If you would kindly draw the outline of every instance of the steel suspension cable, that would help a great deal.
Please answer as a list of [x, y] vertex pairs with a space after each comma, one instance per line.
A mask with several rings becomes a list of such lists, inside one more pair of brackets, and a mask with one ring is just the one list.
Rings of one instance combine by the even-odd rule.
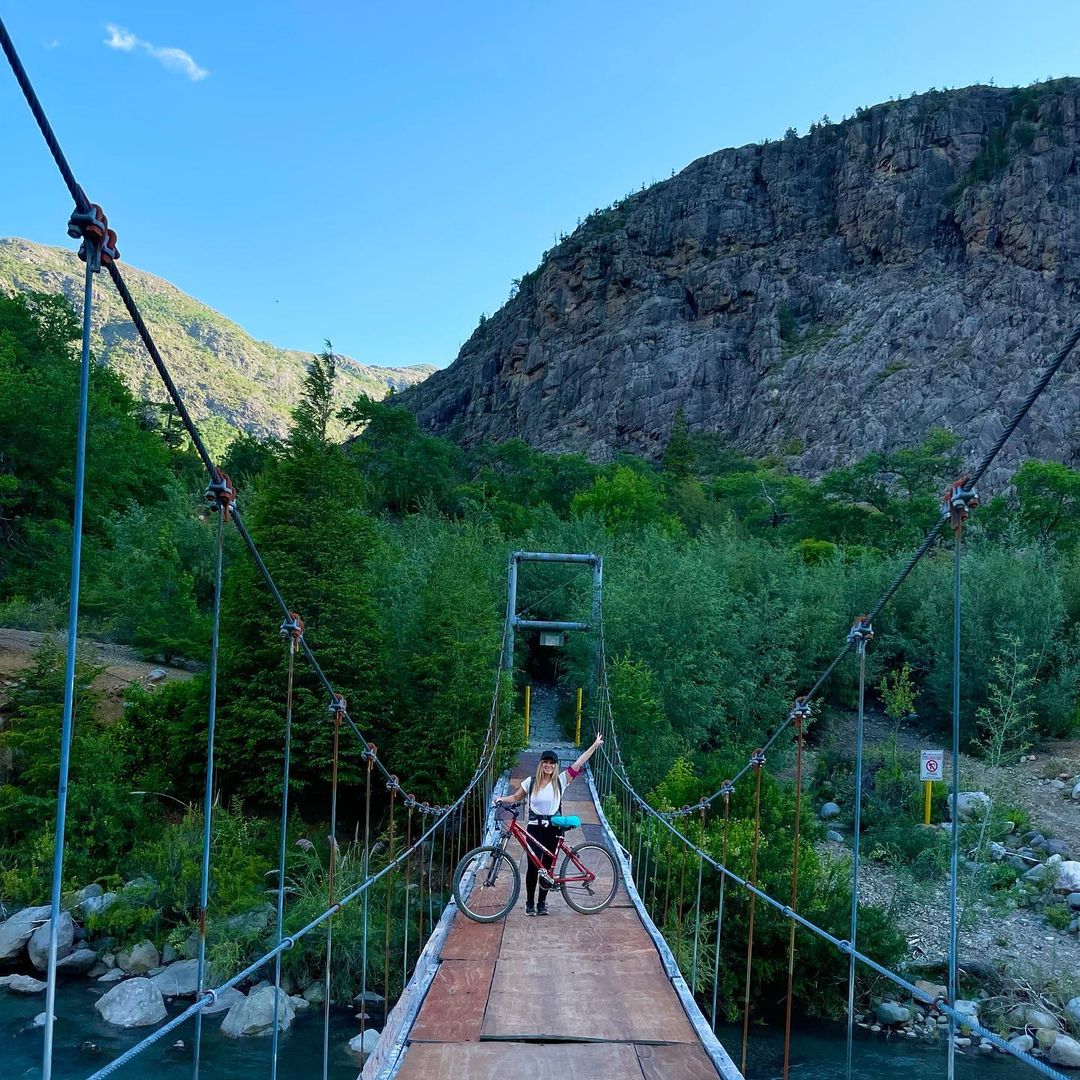
[[[1080, 325], [1077, 325], [1043, 370], [1035, 385], [1010, 419], [994, 444], [963, 482], [972, 492], [1025, 417], [1080, 341]], [[914, 571], [917, 565], [936, 543], [948, 521], [948, 516], [942, 516], [927, 532], [921, 544], [874, 604], [865, 619], [872, 624]], [[807, 704], [811, 703], [842, 660], [853, 647], [853, 642], [848, 639], [803, 697]], [[790, 723], [789, 718], [783, 722], [764, 745], [766, 754]], [[702, 804], [708, 806], [720, 795], [716, 792], [685, 810], [694, 812]], [[731, 781], [737, 784], [749, 770], [749, 766], [745, 766]]]
[[0, 18], [0, 44], [37, 124], [78, 212], [85, 213], [90, 209], [89, 200], [76, 180], [24, 67], [2, 18]]
[[[200, 881], [200, 903], [198, 917], [198, 935], [196, 985], [196, 998], [202, 997], [206, 970], [207, 912], [208, 908], [211, 841], [213, 822], [214, 747], [216, 720], [217, 684], [220, 637], [220, 619], [222, 588], [224, 529], [231, 499], [231, 487], [220, 479], [208, 489], [208, 497], [216, 501], [218, 517], [216, 538], [212, 630], [209, 670], [209, 692], [206, 763], [203, 812], [203, 834]], [[193, 1077], [198, 1080], [201, 1060], [202, 1010], [196, 1013], [193, 1058]]]
[[[100, 248], [89, 235], [87, 239], [82, 320], [82, 335], [78, 403], [68, 618], [60, 754], [58, 768], [57, 803], [50, 902], [50, 930], [47, 960], [46, 998], [43, 1053], [43, 1079], [51, 1080], [58, 951], [58, 935], [62, 886], [68, 788], [74, 721], [75, 685], [85, 487], [86, 446], [88, 423], [91, 323], [94, 275], [100, 263]], [[0, 20], [0, 30], [6, 53], [11, 42]], [[12, 48], [8, 58], [19, 61]]]
[[[283, 937], [286, 855], [291, 755], [291, 738], [294, 697], [294, 681], [295, 659], [299, 641], [303, 631], [303, 623], [294, 612], [291, 619], [282, 623], [281, 634], [285, 638], [288, 658], [287, 665], [286, 700], [283, 763], [283, 787], [279, 841], [278, 892], [276, 909], [276, 944], [280, 945]], [[275, 990], [271, 1056], [271, 1080], [277, 1079], [279, 1044], [279, 1023], [281, 988], [281, 953], [275, 959], [274, 986]]]

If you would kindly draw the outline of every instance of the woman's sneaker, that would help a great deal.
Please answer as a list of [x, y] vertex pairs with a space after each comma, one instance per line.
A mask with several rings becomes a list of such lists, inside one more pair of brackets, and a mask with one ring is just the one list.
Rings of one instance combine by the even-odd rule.
[[546, 902], [542, 901], [537, 904], [536, 914], [540, 916], [545, 916], [548, 914], [548, 910]]
[[[536, 915], [536, 908], [532, 901], [527, 901], [525, 907], [525, 914], [528, 916], [532, 916]], [[545, 908], [543, 913], [546, 913], [546, 906]]]

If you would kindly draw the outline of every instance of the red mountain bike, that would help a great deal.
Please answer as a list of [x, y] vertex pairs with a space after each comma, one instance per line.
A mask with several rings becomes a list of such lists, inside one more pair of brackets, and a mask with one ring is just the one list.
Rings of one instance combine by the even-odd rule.
[[[552, 819], [560, 830], [556, 850], [552, 852], [525, 831], [517, 821], [519, 809], [496, 806], [496, 815], [502, 826], [502, 836], [497, 845], [477, 847], [462, 857], [454, 873], [453, 894], [460, 909], [468, 918], [484, 923], [496, 921], [512, 909], [520, 893], [521, 881], [518, 866], [506, 851], [511, 835], [516, 838], [539, 873], [541, 883], [548, 888], [558, 887], [568, 905], [577, 912], [587, 914], [599, 912], [611, 904], [617, 890], [618, 876], [614, 857], [604, 845], [590, 841], [571, 848], [565, 841], [561, 830], [579, 825], [579, 819], [569, 818], [559, 825], [559, 818]], [[540, 853], [564, 856], [557, 875], [550, 874], [542, 865]]]

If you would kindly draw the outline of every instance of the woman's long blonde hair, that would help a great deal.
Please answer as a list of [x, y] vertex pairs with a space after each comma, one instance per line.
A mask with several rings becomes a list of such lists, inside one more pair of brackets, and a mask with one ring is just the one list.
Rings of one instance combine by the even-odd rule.
[[[534, 792], [540, 792], [542, 785], [542, 770], [545, 762], [542, 758], [538, 763], [528, 794], [531, 807], [531, 797]], [[555, 785], [555, 789], [559, 796], [561, 804], [561, 798], [562, 792], [559, 786], [560, 766], [560, 762], [555, 761], [555, 772], [551, 779], [551, 783]]]

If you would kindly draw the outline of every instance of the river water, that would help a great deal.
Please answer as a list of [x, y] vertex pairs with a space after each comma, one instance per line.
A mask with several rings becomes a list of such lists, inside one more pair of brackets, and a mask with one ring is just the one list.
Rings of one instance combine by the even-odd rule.
[[[140, 1040], [145, 1031], [115, 1029], [101, 1021], [92, 1004], [99, 994], [92, 982], [62, 983], [58, 991], [53, 1075], [59, 1080], [85, 1078]], [[858, 1080], [894, 1080], [898, 1073], [911, 1080], [946, 1077], [944, 1045], [927, 1045], [913, 1039], [889, 1039], [859, 1031], [855, 1048], [854, 1077]], [[0, 992], [0, 1079], [31, 1080], [41, 1076], [42, 1031], [28, 1026], [45, 1005], [43, 995], [25, 996]], [[222, 1013], [204, 1022], [202, 1077], [208, 1080], [264, 1080], [269, 1074], [269, 1038], [234, 1040], [219, 1035]], [[794, 1033], [791, 1076], [795, 1080], [846, 1080], [844, 1030], [836, 1025], [802, 1027]], [[284, 1080], [306, 1080], [321, 1074], [322, 1014], [319, 1008], [298, 1015], [291, 1029], [282, 1036], [279, 1075]], [[193, 1022], [189, 1022], [114, 1075], [121, 1078], [151, 1078], [155, 1080], [190, 1080]], [[957, 1057], [957, 1080], [1028, 1080], [1037, 1075], [1030, 1068], [1001, 1055], [982, 1055], [972, 1051]], [[347, 1043], [360, 1029], [348, 1009], [332, 1013], [330, 1076], [335, 1080], [356, 1080], [360, 1061], [347, 1050]], [[780, 1031], [752, 1029], [747, 1080], [773, 1080], [781, 1076], [783, 1049]], [[722, 1028], [719, 1036], [738, 1064], [741, 1028]], [[185, 1048], [172, 1047], [181, 1038]]]

